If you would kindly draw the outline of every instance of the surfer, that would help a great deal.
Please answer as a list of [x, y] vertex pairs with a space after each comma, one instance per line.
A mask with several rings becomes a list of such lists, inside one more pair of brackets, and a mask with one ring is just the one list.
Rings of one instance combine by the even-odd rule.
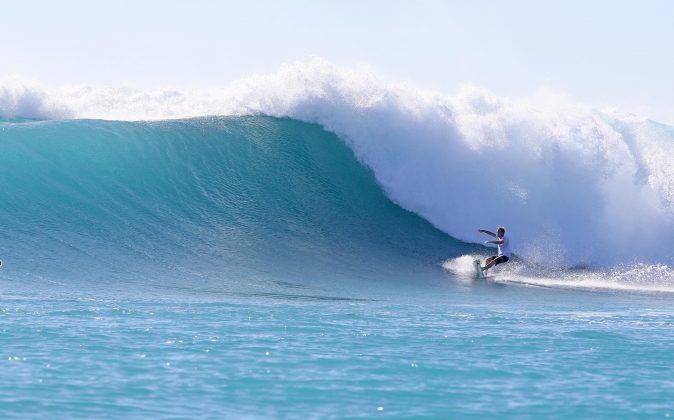
[[501, 226], [497, 228], [497, 233], [482, 229], [478, 229], [478, 232], [487, 234], [496, 238], [496, 240], [490, 240], [483, 242], [486, 244], [496, 244], [498, 249], [497, 255], [489, 257], [485, 260], [485, 264], [482, 268], [483, 273], [495, 265], [507, 262], [510, 257], [509, 239], [505, 235], [505, 228]]

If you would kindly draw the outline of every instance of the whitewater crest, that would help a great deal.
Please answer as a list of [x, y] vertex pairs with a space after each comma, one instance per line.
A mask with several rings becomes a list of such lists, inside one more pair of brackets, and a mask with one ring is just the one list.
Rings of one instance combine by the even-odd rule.
[[433, 225], [459, 239], [472, 243], [482, 240], [475, 229], [506, 225], [516, 254], [526, 259], [559, 266], [581, 264], [605, 266], [621, 263], [674, 263], [669, 243], [674, 232], [674, 128], [646, 120], [593, 110], [549, 91], [525, 100], [511, 101], [477, 88], [467, 88], [453, 96], [384, 81], [367, 69], [343, 69], [319, 59], [283, 66], [278, 72], [266, 75], [254, 75], [219, 88], [196, 90], [154, 90], [86, 87], [46, 88], [24, 82], [1, 82], [0, 87], [0, 118], [95, 118], [121, 120], [152, 120], [215, 115], [266, 115], [291, 118], [320, 125], [338, 135], [373, 172], [391, 200], [429, 220]]

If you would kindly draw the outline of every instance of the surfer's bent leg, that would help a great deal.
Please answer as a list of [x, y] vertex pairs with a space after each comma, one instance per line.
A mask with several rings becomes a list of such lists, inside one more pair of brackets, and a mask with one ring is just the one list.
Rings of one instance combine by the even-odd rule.
[[482, 268], [483, 271], [485, 271], [492, 267], [493, 265], [493, 263], [492, 262], [498, 257], [494, 256], [492, 256], [485, 259], [485, 263], [483, 267]]
[[485, 266], [483, 267], [483, 271], [487, 270], [493, 266], [503, 263], [507, 262], [510, 258], [506, 256], [501, 255], [503, 256], [494, 256], [490, 257], [485, 260]]

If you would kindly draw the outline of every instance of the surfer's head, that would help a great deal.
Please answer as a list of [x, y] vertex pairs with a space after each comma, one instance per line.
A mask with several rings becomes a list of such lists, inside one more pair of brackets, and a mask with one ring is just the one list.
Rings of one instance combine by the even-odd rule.
[[500, 238], [504, 236], [505, 232], [505, 228], [502, 226], [501, 226], [497, 228], [497, 236]]

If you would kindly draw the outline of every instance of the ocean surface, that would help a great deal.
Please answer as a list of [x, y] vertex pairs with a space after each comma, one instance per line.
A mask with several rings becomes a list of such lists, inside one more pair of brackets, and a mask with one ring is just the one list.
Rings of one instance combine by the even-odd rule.
[[[0, 90], [0, 279], [0, 417], [5, 418], [234, 418], [669, 417], [674, 415], [674, 174], [674, 129], [660, 123], [572, 106], [542, 105], [532, 108], [477, 90], [454, 97], [397, 86], [316, 63], [248, 79], [214, 92], [146, 92], [84, 88], [57, 91], [11, 86]], [[476, 229], [493, 229], [505, 224], [515, 258], [491, 271], [486, 281], [473, 278], [471, 262], [494, 253]]]

